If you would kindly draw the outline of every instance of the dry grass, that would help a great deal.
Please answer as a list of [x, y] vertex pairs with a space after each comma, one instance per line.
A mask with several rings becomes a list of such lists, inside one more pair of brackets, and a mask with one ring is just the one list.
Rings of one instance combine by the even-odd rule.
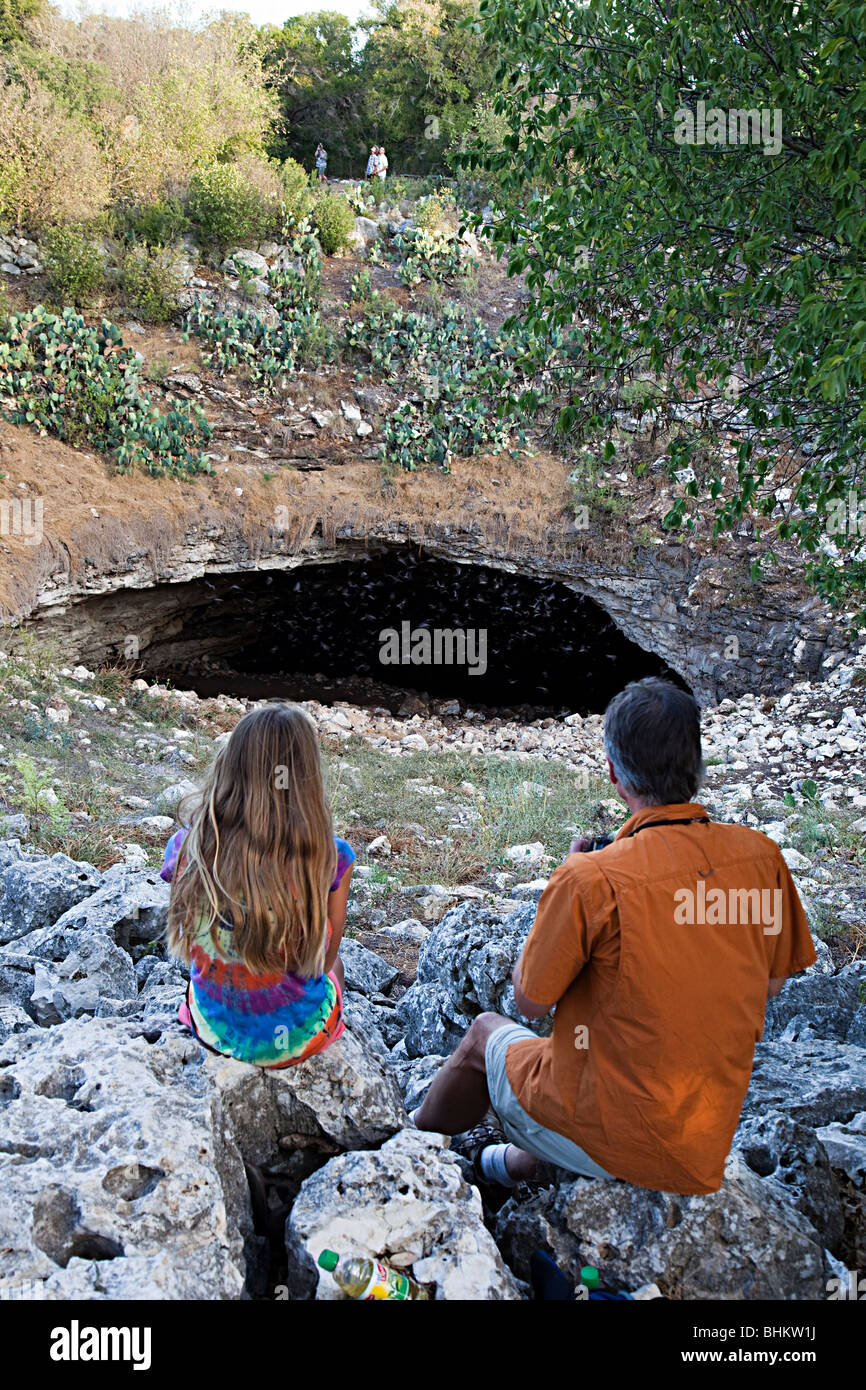
[[[0, 816], [24, 812], [30, 817], [33, 843], [47, 851], [61, 850], [104, 868], [121, 857], [121, 846], [132, 841], [144, 847], [151, 865], [159, 864], [167, 833], [149, 831], [138, 823], [144, 811], [128, 807], [128, 796], [150, 800], [154, 812], [158, 791], [183, 777], [200, 778], [213, 756], [212, 737], [235, 726], [239, 714], [210, 701], [190, 707], [171, 695], [160, 699], [132, 689], [129, 673], [118, 667], [105, 667], [81, 687], [59, 675], [53, 648], [28, 635], [23, 653], [0, 661], [0, 676], [9, 701], [0, 721], [0, 733], [9, 769], [0, 794]], [[600, 778], [587, 787], [563, 764], [548, 762], [534, 766], [506, 757], [479, 758], [463, 753], [387, 754], [354, 736], [346, 741], [322, 738], [335, 822], [379, 880], [395, 893], [409, 883], [465, 884], [476, 881], [495, 869], [507, 868], [521, 878], [532, 878], [536, 870], [511, 866], [502, 855], [508, 845], [540, 840], [556, 859], [564, 855], [575, 829], [600, 830], [606, 823], [601, 805], [608, 785]], [[68, 725], [53, 725], [43, 712], [46, 698], [59, 695], [72, 711]], [[384, 831], [393, 849], [385, 861], [366, 856], [365, 847]], [[179, 764], [171, 754], [178, 726], [193, 736], [181, 742], [194, 761]], [[36, 787], [51, 786], [59, 798], [59, 807], [43, 808]], [[110, 704], [103, 712], [75, 702], [78, 691], [89, 699], [101, 694]], [[422, 796], [410, 778], [441, 790]]]

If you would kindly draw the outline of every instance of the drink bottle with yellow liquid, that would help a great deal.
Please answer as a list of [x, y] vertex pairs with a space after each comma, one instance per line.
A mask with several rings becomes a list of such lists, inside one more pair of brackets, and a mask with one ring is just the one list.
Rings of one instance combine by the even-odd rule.
[[339, 1286], [350, 1299], [367, 1301], [376, 1300], [429, 1300], [429, 1294], [425, 1289], [407, 1275], [391, 1268], [381, 1261], [361, 1256], [341, 1257], [335, 1252], [327, 1249], [322, 1251], [318, 1259], [319, 1266], [330, 1273]]

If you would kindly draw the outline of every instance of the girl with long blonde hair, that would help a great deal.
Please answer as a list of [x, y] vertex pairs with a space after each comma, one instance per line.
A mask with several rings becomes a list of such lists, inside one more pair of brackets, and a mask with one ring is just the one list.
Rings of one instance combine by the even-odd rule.
[[179, 1017], [203, 1044], [215, 1052], [266, 1067], [292, 1066], [328, 1046], [343, 1032], [342, 1005], [343, 968], [338, 953], [344, 927], [354, 851], [334, 834], [323, 782], [318, 738], [313, 722], [301, 707], [273, 702], [245, 714], [217, 756], [185, 825], [170, 838], [161, 874], [172, 886], [169, 910], [168, 943], [170, 952], [188, 964], [191, 984]]

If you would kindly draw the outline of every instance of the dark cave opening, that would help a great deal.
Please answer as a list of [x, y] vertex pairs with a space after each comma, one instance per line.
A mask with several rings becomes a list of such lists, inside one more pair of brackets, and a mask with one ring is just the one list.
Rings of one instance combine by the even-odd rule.
[[657, 674], [686, 685], [660, 658], [631, 642], [597, 604], [556, 582], [450, 561], [394, 548], [352, 560], [303, 565], [289, 571], [244, 572], [170, 585], [125, 597], [123, 642], [115, 641], [117, 655], [136, 655], [143, 675], [206, 695], [225, 694], [256, 698], [339, 700], [398, 711], [408, 692], [453, 707], [509, 711], [522, 718], [602, 712], [611, 697], [629, 681]]

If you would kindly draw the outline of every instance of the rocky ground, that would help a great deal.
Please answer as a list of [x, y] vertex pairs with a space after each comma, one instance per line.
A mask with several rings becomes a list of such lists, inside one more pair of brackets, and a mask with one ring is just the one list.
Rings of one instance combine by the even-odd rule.
[[712, 1197], [677, 1197], [618, 1184], [566, 1178], [540, 1190], [519, 1189], [497, 1213], [485, 1208], [463, 1165], [438, 1138], [405, 1127], [439, 1065], [480, 1009], [516, 1014], [509, 978], [546, 878], [576, 829], [613, 829], [625, 811], [604, 789], [599, 716], [519, 723], [410, 696], [399, 712], [307, 704], [321, 731], [338, 827], [358, 851], [344, 951], [348, 1032], [338, 1044], [298, 1069], [271, 1074], [205, 1054], [174, 1021], [185, 978], [161, 947], [168, 892], [157, 871], [176, 805], [246, 706], [133, 681], [122, 673], [56, 667], [36, 650], [4, 661], [0, 870], [0, 1102], [3, 1112], [0, 1280], [8, 1293], [49, 1298], [334, 1298], [337, 1286], [313, 1264], [321, 1248], [362, 1248], [413, 1270], [437, 1298], [525, 1299], [531, 1250], [547, 1245], [567, 1268], [595, 1263], [605, 1286], [633, 1288], [652, 1280], [672, 1299], [824, 1298], [828, 1280], [866, 1258], [866, 966], [863, 962], [866, 789], [863, 779], [865, 662], [856, 652], [782, 697], [727, 701], [704, 716], [709, 779], [702, 799], [717, 817], [755, 825], [780, 842], [809, 912], [820, 959], [773, 1002], [724, 1184]]

